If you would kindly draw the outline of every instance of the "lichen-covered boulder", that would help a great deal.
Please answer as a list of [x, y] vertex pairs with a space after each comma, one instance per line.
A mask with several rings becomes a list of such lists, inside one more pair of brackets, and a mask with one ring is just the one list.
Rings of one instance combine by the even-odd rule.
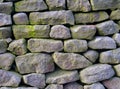
[[118, 9], [111, 12], [113, 13], [110, 14], [110, 18], [113, 20], [120, 20], [120, 10]]
[[117, 76], [120, 77], [120, 64], [118, 64], [114, 66], [114, 70], [115, 70]]

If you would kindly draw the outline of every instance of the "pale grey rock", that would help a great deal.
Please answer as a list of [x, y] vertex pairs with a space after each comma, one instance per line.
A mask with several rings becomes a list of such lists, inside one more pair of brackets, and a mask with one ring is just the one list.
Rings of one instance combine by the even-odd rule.
[[67, 0], [67, 5], [68, 9], [73, 11], [76, 12], [80, 11], [85, 12], [91, 11], [91, 6], [89, 2], [89, 0]]
[[39, 89], [35, 87], [19, 87], [15, 88], [11, 87], [1, 87], [0, 89]]
[[119, 76], [120, 78], [120, 64], [114, 66], [114, 70], [116, 71], [117, 76]]
[[49, 52], [47, 53], [53, 52], [62, 51], [63, 49], [63, 45], [62, 41], [58, 40], [48, 39], [29, 39], [28, 42], [28, 49], [32, 52]]
[[45, 87], [46, 83], [45, 85], [45, 74], [41, 74], [31, 73], [33, 74], [24, 75], [23, 78], [24, 83], [31, 86], [35, 87], [40, 88], [40, 89]]
[[14, 87], [18, 87], [19, 83], [20, 85], [21, 79], [21, 75], [17, 74], [17, 73], [4, 70], [0, 70], [0, 86], [5, 86], [5, 87], [9, 86]]
[[111, 38], [107, 36], [99, 36], [94, 39], [88, 42], [88, 44], [89, 48], [94, 49], [115, 49], [116, 48], [116, 44], [114, 40]]
[[0, 4], [1, 3], [5, 0], [0, 0]]
[[27, 53], [27, 49], [26, 40], [24, 39], [18, 39], [20, 40], [15, 40], [9, 44], [8, 50], [12, 52], [13, 54], [18, 55], [23, 55]]
[[15, 24], [20, 25], [24, 25], [29, 24], [29, 21], [26, 13], [18, 13], [13, 15], [13, 20]]
[[46, 75], [46, 83], [49, 84], [53, 83], [58, 84], [65, 84], [71, 82], [73, 82], [79, 80], [79, 76], [78, 71], [74, 70], [75, 71], [69, 71], [61, 70], [57, 70], [53, 72]]
[[66, 70], [71, 70], [83, 68], [87, 67], [93, 64], [89, 61], [83, 56], [79, 54], [71, 53], [59, 53], [57, 52], [53, 54], [53, 57], [54, 61], [61, 69]]
[[113, 38], [119, 47], [120, 47], [120, 33], [115, 33], [117, 34], [114, 34], [112, 38]]
[[109, 35], [119, 32], [119, 27], [116, 23], [111, 20], [110, 21], [106, 21], [98, 24], [96, 26], [98, 30], [99, 35]]
[[11, 67], [14, 61], [15, 57], [16, 56], [10, 53], [3, 53], [5, 54], [0, 54], [0, 68], [6, 70], [10, 70]]
[[63, 85], [53, 84], [51, 84], [49, 85], [44, 89], [63, 89]]
[[84, 89], [105, 89], [105, 87], [100, 83], [95, 83], [90, 85], [86, 85], [85, 84]]
[[34, 12], [30, 13], [29, 19], [30, 17], [30, 23], [33, 24], [45, 24], [54, 25], [67, 24], [74, 25], [74, 17], [72, 11], [68, 10], [69, 11], [65, 10], [67, 11], [63, 10], [61, 11], [55, 11], [41, 12]]
[[54, 69], [54, 65], [52, 57], [48, 54], [40, 53], [28, 53], [28, 54], [20, 56], [17, 56], [15, 59], [16, 64], [18, 71], [22, 74], [31, 73], [35, 73], [35, 72], [39, 73], [43, 73], [52, 72]]
[[67, 52], [84, 52], [88, 49], [87, 42], [86, 40], [81, 40], [75, 39], [71, 39], [69, 40], [65, 40], [64, 43], [64, 51]]
[[6, 40], [2, 39], [0, 39], [0, 53], [5, 53], [7, 50], [7, 44]]
[[42, 11], [47, 9], [47, 5], [45, 4], [44, 0], [21, 0], [23, 1], [19, 1], [15, 3], [15, 11], [18, 12], [24, 12], [37, 11]]
[[11, 38], [8, 38], [4, 39], [8, 44], [12, 42], [14, 40]]
[[72, 37], [75, 39], [88, 39], [89, 40], [93, 38], [96, 32], [96, 27], [93, 25], [77, 25], [73, 26], [69, 29], [71, 29]]
[[56, 25], [52, 27], [50, 33], [50, 37], [54, 39], [66, 39], [71, 38], [70, 29], [63, 25]]
[[109, 79], [115, 75], [115, 73], [111, 65], [105, 64], [95, 64], [97, 65], [93, 65], [84, 69], [81, 71], [80, 72], [80, 78], [83, 83], [90, 84], [101, 81], [108, 79]]
[[111, 12], [113, 13], [110, 14], [110, 18], [113, 20], [120, 20], [120, 10], [118, 9]]

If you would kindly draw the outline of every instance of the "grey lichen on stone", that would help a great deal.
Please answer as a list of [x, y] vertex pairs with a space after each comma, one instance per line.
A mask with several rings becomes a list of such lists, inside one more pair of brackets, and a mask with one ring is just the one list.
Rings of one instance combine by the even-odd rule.
[[115, 70], [117, 76], [120, 77], [120, 64], [118, 64], [114, 66], [114, 70]]
[[54, 11], [40, 12], [34, 12], [30, 13], [29, 19], [30, 17], [30, 23], [33, 24], [45, 24], [54, 25], [67, 24], [74, 25], [74, 17], [72, 11], [68, 10], [64, 11], [66, 10], [63, 10], [59, 11]]
[[120, 20], [120, 10], [118, 9], [111, 12], [113, 13], [110, 14], [110, 18], [113, 20]]
[[18, 55], [25, 55], [23, 54], [27, 53], [27, 47], [26, 40], [24, 39], [18, 39], [20, 40], [15, 40], [9, 44], [8, 50], [12, 52], [13, 54]]
[[6, 40], [2, 39], [0, 39], [0, 53], [5, 53], [7, 50], [7, 45], [8, 47]]
[[75, 70], [71, 71], [59, 70], [57, 70], [51, 73], [46, 74], [46, 83], [49, 84], [53, 83], [56, 84], [65, 84], [71, 82], [73, 82], [79, 80], [79, 76], [78, 71]]
[[117, 34], [114, 34], [112, 38], [113, 38], [119, 47], [120, 47], [120, 33], [115, 33]]
[[27, 44], [28, 49], [32, 52], [45, 52], [49, 53], [53, 52], [62, 51], [63, 49], [63, 44], [61, 40], [45, 39], [29, 39], [28, 42], [28, 46]]
[[20, 74], [35, 73], [35, 72], [38, 73], [45, 73], [54, 71], [54, 65], [52, 57], [48, 54], [40, 53], [27, 53], [29, 54], [18, 56], [16, 57], [15, 60], [17, 68], [20, 73]]
[[50, 84], [44, 89], [63, 89], [63, 85], [55, 84]]
[[90, 85], [86, 85], [85, 84], [84, 89], [105, 89], [105, 88], [102, 84], [98, 82], [99, 83], [94, 83]]
[[59, 53], [57, 52], [53, 54], [53, 57], [54, 61], [61, 69], [66, 70], [71, 70], [84, 68], [89, 66], [93, 64], [89, 61], [83, 56], [79, 54], [71, 53]]
[[108, 79], [109, 79], [115, 75], [115, 73], [111, 65], [105, 64], [95, 64], [97, 65], [93, 65], [84, 69], [81, 71], [80, 72], [80, 79], [83, 83], [90, 84], [101, 81]]

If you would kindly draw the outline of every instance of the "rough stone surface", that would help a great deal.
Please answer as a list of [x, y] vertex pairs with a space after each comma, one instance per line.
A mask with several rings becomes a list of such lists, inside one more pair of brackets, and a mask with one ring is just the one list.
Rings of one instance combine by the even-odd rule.
[[13, 54], [18, 55], [22, 55], [26, 53], [27, 53], [27, 49], [26, 40], [24, 39], [18, 39], [20, 40], [15, 40], [9, 44], [8, 50], [12, 52]]
[[64, 0], [46, 0], [46, 2], [49, 8], [49, 10], [62, 10], [66, 8], [65, 3], [66, 5], [66, 1]]
[[37, 53], [28, 53], [28, 54], [20, 56], [17, 56], [15, 59], [16, 64], [19, 72], [22, 74], [31, 73], [35, 72], [39, 73], [43, 73], [52, 72], [54, 69], [54, 64], [52, 58], [49, 54]]
[[3, 2], [5, 3], [0, 3], [0, 13], [2, 13], [11, 14], [13, 7], [13, 3], [11, 2]]
[[0, 89], [39, 89], [35, 87], [19, 87], [15, 88], [11, 87], [1, 87]]
[[0, 26], [2, 26], [11, 25], [12, 23], [11, 16], [3, 13], [0, 13]]
[[107, 21], [96, 25], [96, 26], [98, 30], [99, 35], [109, 35], [119, 32], [119, 27], [116, 23], [111, 20], [109, 21]]
[[85, 57], [79, 54], [71, 53], [57, 53], [57, 52], [53, 54], [53, 58], [55, 62], [61, 69], [66, 70], [70, 70], [84, 68], [89, 66], [93, 64], [92, 63], [88, 61]]
[[63, 45], [62, 41], [49, 39], [32, 39], [28, 40], [28, 49], [32, 52], [46, 52], [50, 53], [51, 52], [62, 51], [63, 49]]
[[96, 32], [96, 27], [93, 25], [76, 25], [72, 27], [71, 26], [70, 30], [71, 28], [72, 38], [77, 39], [88, 39], [89, 40], [93, 38]]
[[51, 28], [50, 37], [54, 39], [66, 39], [71, 38], [70, 29], [66, 27], [63, 25], [56, 25]]
[[95, 83], [90, 85], [86, 85], [85, 84], [84, 89], [105, 89], [105, 87], [100, 83]]
[[2, 39], [11, 37], [12, 35], [11, 27], [1, 27], [0, 30], [0, 40], [2, 37]]
[[83, 54], [88, 60], [94, 63], [98, 58], [99, 57], [99, 53], [97, 51], [91, 50], [89, 50]]
[[13, 28], [13, 32], [16, 39], [25, 38], [48, 38], [49, 36], [50, 26], [48, 25], [31, 25], [33, 26], [29, 25], [14, 25]]
[[114, 66], [114, 70], [116, 71], [117, 76], [119, 76], [120, 78], [120, 64]]
[[7, 86], [16, 87], [20, 84], [21, 80], [21, 76], [18, 74], [14, 72], [7, 71], [3, 70], [0, 70], [0, 86]]
[[100, 12], [96, 12], [82, 13], [77, 13], [75, 14], [75, 18], [76, 24], [83, 23], [91, 23], [103, 21], [109, 18], [108, 14], [106, 12], [102, 11]]
[[84, 52], [88, 49], [87, 45], [87, 41], [86, 40], [82, 40], [72, 39], [70, 40], [68, 40], [64, 41], [64, 51], [67, 52]]
[[91, 6], [89, 2], [89, 0], [67, 0], [67, 5], [68, 9], [73, 11], [76, 12], [78, 11], [87, 12], [91, 10]]
[[120, 20], [120, 10], [118, 9], [111, 12], [113, 13], [110, 14], [110, 18], [113, 20]]
[[106, 52], [101, 52], [100, 57], [100, 63], [104, 63], [115, 64], [120, 63], [120, 48], [118, 48], [114, 50], [104, 51]]
[[7, 49], [7, 43], [4, 39], [0, 39], [0, 53], [5, 53]]
[[89, 84], [104, 80], [108, 79], [112, 77], [113, 77], [113, 76], [115, 73], [111, 65], [105, 64], [95, 64], [97, 65], [93, 65], [89, 67], [84, 69], [81, 71], [80, 72], [80, 78], [83, 83]]
[[1, 69], [10, 70], [11, 67], [14, 61], [15, 57], [13, 54], [9, 53], [3, 53], [5, 54], [0, 54], [0, 67]]
[[120, 89], [120, 78], [118, 77], [114, 77], [110, 79], [103, 82], [104, 86], [108, 89]]
[[29, 24], [28, 18], [26, 13], [16, 13], [18, 14], [14, 14], [13, 17], [14, 23], [20, 25], [24, 25]]
[[92, 49], [115, 49], [116, 48], [116, 44], [114, 40], [111, 38], [107, 36], [101, 36], [97, 37], [94, 39], [88, 42], [88, 46]]
[[0, 4], [1, 3], [5, 0], [0, 0]]
[[71, 82], [73, 83], [69, 83], [64, 85], [64, 89], [83, 89], [83, 86], [81, 85], [76, 82]]
[[47, 84], [51, 83], [64, 84], [71, 82], [73, 82], [79, 80], [79, 75], [77, 71], [76, 70], [74, 71], [69, 71], [61, 70], [57, 70], [53, 72], [46, 75], [46, 83], [49, 83]]
[[117, 33], [113, 35], [113, 38], [119, 47], [120, 47], [120, 33]]
[[15, 11], [18, 12], [24, 12], [37, 11], [42, 11], [47, 9], [47, 6], [43, 0], [31, 0], [33, 1], [29, 0], [21, 0], [23, 1], [19, 1], [15, 3]]
[[49, 85], [44, 89], [63, 89], [63, 85], [53, 84], [51, 84]]
[[33, 24], [47, 24], [52, 25], [67, 24], [74, 25], [74, 18], [73, 14], [70, 10], [66, 11], [62, 10], [63, 11], [56, 11], [42, 12], [34, 12], [30, 13], [30, 23]]
[[45, 75], [44, 74], [40, 74], [32, 73], [33, 74], [24, 75], [23, 78], [24, 83], [31, 86], [40, 88], [40, 89], [45, 87], [46, 83], [45, 85]]

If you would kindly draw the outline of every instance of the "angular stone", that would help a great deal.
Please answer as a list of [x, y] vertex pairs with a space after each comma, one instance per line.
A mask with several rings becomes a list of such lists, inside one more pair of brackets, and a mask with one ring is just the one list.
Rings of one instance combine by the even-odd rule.
[[48, 38], [49, 36], [50, 26], [48, 25], [32, 25], [34, 26], [30, 25], [14, 25], [13, 28], [13, 32], [16, 39], [25, 38]]
[[120, 78], [120, 64], [114, 66], [114, 70], [116, 71], [117, 76], [119, 76]]
[[15, 40], [9, 44], [8, 50], [12, 52], [13, 54], [18, 55], [22, 55], [27, 53], [27, 49], [26, 40], [24, 39], [18, 39], [20, 40]]
[[92, 49], [115, 49], [116, 48], [116, 44], [114, 40], [111, 38], [107, 36], [99, 36], [94, 39], [88, 42], [88, 46]]
[[89, 40], [93, 38], [96, 32], [96, 27], [93, 25], [76, 25], [70, 28], [71, 29], [72, 37], [75, 39], [88, 39]]
[[64, 41], [64, 51], [67, 52], [84, 52], [88, 49], [87, 45], [87, 41], [86, 40], [82, 40], [72, 39], [70, 40], [68, 40]]
[[50, 37], [56, 39], [66, 39], [71, 38], [70, 29], [66, 27], [63, 25], [56, 25], [51, 28]]
[[67, 0], [67, 5], [68, 9], [73, 11], [76, 12], [80, 11], [85, 12], [91, 11], [91, 6], [89, 2], [89, 0]]
[[0, 0], [0, 3], [4, 1], [5, 0]]
[[24, 75], [23, 78], [24, 83], [31, 86], [40, 88], [40, 89], [45, 87], [46, 83], [45, 85], [45, 75], [44, 74], [40, 74], [32, 73], [33, 74]]
[[113, 38], [119, 47], [120, 47], [120, 33], [117, 33], [113, 35]]
[[80, 78], [83, 83], [89, 84], [104, 80], [111, 78], [115, 73], [111, 65], [105, 64], [95, 64], [97, 65], [93, 65], [84, 69], [81, 71], [80, 72]]
[[12, 34], [11, 27], [1, 27], [0, 30], [0, 39], [2, 38], [5, 39], [3, 38], [8, 38], [12, 36]]
[[107, 63], [112, 64], [116, 64], [120, 63], [120, 48], [117, 48], [117, 49], [103, 52], [101, 52], [100, 57], [100, 63]]
[[18, 14], [14, 14], [13, 17], [14, 23], [20, 25], [24, 25], [29, 24], [29, 21], [26, 13], [16, 13]]
[[114, 77], [108, 80], [103, 81], [104, 86], [108, 89], [120, 89], [120, 78], [118, 77]]
[[5, 3], [0, 3], [0, 13], [2, 13], [11, 14], [13, 7], [13, 3], [11, 2], [3, 2]]
[[0, 13], [0, 26], [2, 26], [11, 25], [12, 23], [11, 16], [3, 13]]
[[4, 86], [8, 87], [6, 86], [16, 87], [20, 84], [21, 80], [21, 76], [18, 74], [14, 72], [7, 71], [3, 70], [0, 70], [0, 86]]
[[1, 87], [0, 89], [39, 89], [35, 87], [19, 87], [15, 88], [11, 87]]
[[46, 39], [31, 39], [29, 40], [28, 41], [28, 49], [32, 52], [49, 52], [47, 53], [53, 52], [62, 51], [63, 49], [63, 45], [62, 41], [58, 40]]
[[11, 38], [8, 38], [4, 39], [8, 44], [11, 43], [13, 39]]
[[84, 89], [105, 89], [105, 87], [100, 83], [95, 83], [90, 85], [86, 85], [85, 84]]
[[94, 63], [98, 58], [99, 57], [99, 53], [97, 51], [93, 50], [89, 50], [83, 54], [88, 60]]
[[30, 13], [30, 18], [29, 16], [30, 20], [30, 23], [33, 24], [47, 24], [52, 25], [67, 24], [74, 25], [74, 17], [72, 12], [68, 10], [68, 11], [63, 10], [61, 11], [56, 11], [42, 12], [34, 12]]
[[0, 40], [0, 53], [5, 53], [7, 49], [7, 42], [5, 40], [1, 39]]
[[119, 27], [116, 23], [111, 20], [109, 21], [103, 22], [99, 24], [96, 25], [96, 26], [98, 30], [99, 35], [109, 35], [119, 32]]
[[18, 12], [24, 12], [37, 11], [42, 11], [47, 9], [47, 6], [43, 0], [32, 0], [34, 1], [29, 0], [25, 1], [27, 0], [21, 0], [23, 1], [19, 1], [15, 3], [15, 11]]
[[66, 4], [65, 0], [46, 0], [46, 2], [49, 8], [49, 10], [62, 10], [66, 8], [65, 4]]
[[69, 83], [64, 85], [64, 89], [83, 89], [83, 86], [81, 85], [76, 82], [71, 82], [73, 83]]
[[53, 54], [53, 58], [55, 62], [61, 69], [66, 70], [71, 70], [83, 68], [88, 67], [88, 66], [92, 65], [92, 63], [88, 61], [85, 57], [79, 54], [71, 53], [57, 53], [57, 52]]
[[102, 11], [98, 12], [94, 12], [84, 13], [77, 13], [75, 14], [75, 18], [76, 24], [83, 23], [91, 23], [103, 21], [109, 18], [108, 14], [106, 12]]
[[74, 71], [69, 71], [61, 70], [57, 70], [53, 72], [46, 75], [46, 83], [51, 84], [49, 83], [63, 84], [76, 81], [79, 80], [79, 75], [77, 71], [76, 70]]
[[15, 57], [13, 54], [9, 53], [3, 53], [5, 54], [0, 54], [0, 67], [1, 69], [10, 70], [11, 67], [14, 61]]
[[49, 85], [44, 89], [63, 89], [63, 85], [53, 84], [51, 84]]
[[18, 71], [22, 74], [31, 73], [35, 72], [40, 73], [45, 73], [50, 72], [54, 70], [54, 64], [51, 56], [47, 54], [39, 53], [28, 53], [28, 54], [20, 56], [17, 56], [15, 59], [15, 60], [17, 67]]
[[111, 12], [113, 13], [110, 14], [110, 18], [113, 20], [120, 20], [120, 10], [118, 9]]

